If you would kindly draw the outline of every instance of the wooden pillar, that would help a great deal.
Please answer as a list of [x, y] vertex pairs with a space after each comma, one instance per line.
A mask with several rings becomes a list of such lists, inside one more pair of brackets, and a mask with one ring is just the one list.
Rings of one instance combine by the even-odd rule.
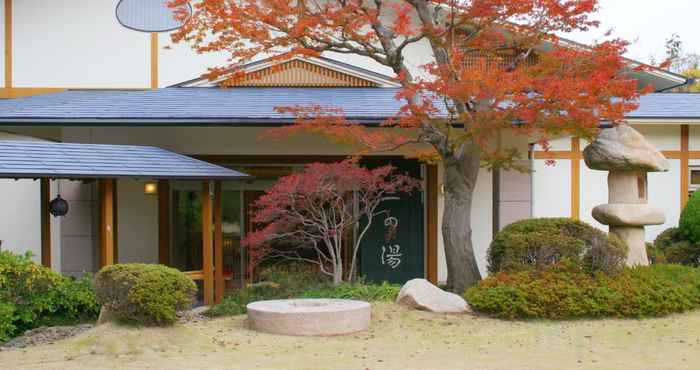
[[204, 305], [212, 305], [214, 301], [214, 279], [213, 264], [212, 219], [212, 201], [210, 191], [210, 181], [205, 179], [202, 183], [202, 203], [201, 217], [202, 221], [203, 275], [204, 273], [203, 289]]
[[[5, 45], [4, 56], [4, 61], [5, 91], [9, 94], [13, 86], [13, 5], [13, 0], [4, 0], [4, 14], [5, 18], [4, 21], [5, 25], [4, 32], [4, 41]], [[11, 97], [8, 94], [7, 98]]]
[[158, 55], [159, 50], [158, 47], [158, 33], [154, 32], [150, 34], [150, 59], [151, 89], [157, 89], [159, 84]]
[[102, 267], [114, 264], [114, 259], [115, 255], [114, 248], [115, 245], [114, 240], [114, 179], [101, 179], [99, 183], [100, 191], [100, 250], [100, 267]]
[[582, 157], [579, 138], [572, 138], [571, 141], [571, 218], [577, 220], [580, 218], [580, 183], [581, 163]]
[[439, 189], [438, 168], [436, 165], [427, 165], [426, 188], [426, 204], [427, 210], [426, 214], [427, 222], [427, 279], [434, 284], [438, 284], [438, 258], [437, 254], [438, 246], [438, 193]]
[[158, 180], [158, 233], [159, 263], [165, 265], [170, 265], [170, 180]]
[[223, 266], [223, 245], [222, 222], [222, 183], [218, 179], [214, 184], [214, 258], [215, 266], [214, 270], [215, 274], [215, 303], [220, 303], [223, 299], [225, 287], [224, 285]]
[[43, 266], [51, 268], [51, 262], [52, 258], [51, 253], [51, 216], [49, 210], [49, 204], [51, 199], [50, 192], [50, 179], [46, 178], [41, 178], [40, 183], [40, 201], [41, 247], [41, 261]]
[[689, 159], [690, 155], [689, 150], [689, 125], [681, 125], [681, 137], [680, 166], [680, 176], [681, 174], [680, 185], [681, 189], [680, 200], [681, 212], [689, 200], [689, 179], [690, 175], [689, 164]]

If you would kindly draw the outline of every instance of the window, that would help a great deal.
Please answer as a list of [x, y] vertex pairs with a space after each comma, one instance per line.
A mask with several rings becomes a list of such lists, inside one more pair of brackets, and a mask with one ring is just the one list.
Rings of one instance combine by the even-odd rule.
[[[130, 29], [142, 32], [162, 32], [171, 31], [180, 28], [184, 23], [175, 19], [176, 10], [167, 6], [168, 0], [121, 0], [116, 7], [116, 17], [119, 23], [123, 26]], [[189, 3], [184, 10], [191, 14], [192, 10], [191, 5]]]
[[689, 192], [692, 193], [699, 189], [700, 189], [700, 166], [691, 166], [690, 169], [690, 173]]

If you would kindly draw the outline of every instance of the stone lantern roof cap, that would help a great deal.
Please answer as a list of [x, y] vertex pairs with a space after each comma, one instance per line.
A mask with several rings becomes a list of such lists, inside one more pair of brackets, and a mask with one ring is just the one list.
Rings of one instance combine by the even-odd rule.
[[607, 171], [665, 172], [671, 167], [665, 156], [646, 140], [638, 131], [626, 124], [621, 124], [611, 128], [603, 129], [601, 133], [596, 140], [586, 147], [583, 153], [586, 164], [591, 169]]

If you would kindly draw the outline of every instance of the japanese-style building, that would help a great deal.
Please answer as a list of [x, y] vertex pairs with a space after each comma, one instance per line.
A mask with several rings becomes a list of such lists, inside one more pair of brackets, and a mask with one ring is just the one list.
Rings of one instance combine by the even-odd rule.
[[[112, 262], [163, 263], [191, 273], [192, 278], [210, 283], [214, 279], [232, 288], [252, 277], [240, 239], [252, 227], [248, 212], [253, 201], [278, 178], [297, 170], [306, 163], [337, 160], [355, 152], [355, 148], [331, 143], [318, 136], [303, 135], [279, 141], [259, 140], [267, 128], [291, 123], [293, 117], [275, 111], [275, 107], [311, 104], [342, 108], [351, 120], [374, 125], [395, 114], [402, 104], [394, 98], [398, 87], [390, 72], [364, 57], [331, 54], [318, 58], [298, 58], [281, 63], [263, 59], [247, 64], [248, 77], [227, 89], [217, 88], [220, 82], [197, 78], [209, 67], [225, 65], [227, 55], [199, 55], [184, 45], [170, 46], [168, 32], [143, 32], [144, 25], [159, 30], [171, 29], [169, 24], [141, 24], [158, 17], [139, 17], [149, 7], [116, 10], [117, 0], [3, 0], [0, 4], [0, 48], [5, 52], [0, 64], [0, 160], [0, 204], [0, 248], [19, 252], [32, 251], [38, 260], [65, 274], [78, 275]], [[500, 140], [520, 148], [532, 173], [481, 170], [473, 210], [473, 236], [481, 270], [485, 274], [485, 253], [494, 232], [511, 222], [528, 217], [560, 216], [580, 218], [604, 229], [590, 217], [591, 208], [607, 199], [604, 173], [587, 169], [580, 154], [586, 143], [572, 137], [553, 140], [551, 153], [544, 153], [527, 139], [504, 136]], [[650, 203], [665, 208], [668, 224], [649, 228], [648, 240], [675, 223], [689, 192], [700, 183], [700, 95], [663, 93], [688, 81], [683, 77], [660, 69], [633, 73], [641, 86], [651, 85], [657, 92], [642, 98], [640, 108], [627, 119], [671, 160], [671, 172], [649, 175]], [[362, 246], [360, 272], [369, 280], [402, 282], [416, 276], [444, 282], [446, 275], [441, 233], [442, 167], [390, 154], [366, 156], [366, 165], [391, 163], [423, 180], [421, 192], [385, 204], [397, 220], [401, 263], [382, 264], [380, 249], [384, 242], [384, 224], [379, 221]], [[229, 175], [217, 177], [210, 173], [186, 177], [186, 168], [171, 168], [162, 174], [99, 172], [102, 165], [112, 170], [121, 154], [99, 151], [102, 144], [119, 150], [146, 148]], [[48, 216], [47, 202], [59, 195], [69, 203], [69, 212], [63, 217]], [[30, 156], [32, 144], [55, 149], [56, 164]], [[24, 165], [37, 171], [22, 175], [7, 169], [10, 153]], [[62, 157], [61, 145], [77, 145], [86, 158]], [[417, 66], [428, 58], [427, 49], [416, 48], [408, 53]], [[163, 169], [162, 160], [146, 156], [137, 166]], [[84, 172], [60, 174], [52, 165], [75, 167]], [[544, 164], [549, 158], [558, 160], [554, 167]]]

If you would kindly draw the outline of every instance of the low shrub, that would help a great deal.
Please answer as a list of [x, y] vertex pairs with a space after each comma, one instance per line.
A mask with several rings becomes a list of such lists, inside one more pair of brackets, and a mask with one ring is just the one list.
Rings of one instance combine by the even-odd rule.
[[391, 284], [385, 282], [381, 284], [368, 284], [361, 282], [355, 283], [345, 283], [337, 285], [326, 285], [321, 287], [313, 288], [304, 291], [299, 294], [297, 298], [316, 298], [339, 299], [349, 299], [366, 301], [370, 302], [377, 301], [395, 301], [402, 286]]
[[655, 261], [657, 261], [694, 266], [700, 265], [700, 245], [687, 240], [679, 228], [669, 228], [657, 236], [653, 244], [652, 254], [656, 254], [651, 259], [653, 263], [660, 263]]
[[686, 240], [693, 244], [700, 244], [700, 192], [695, 191], [691, 196], [681, 213], [679, 221], [679, 231], [684, 240]]
[[69, 278], [33, 262], [30, 253], [19, 255], [6, 251], [0, 251], [0, 343], [23, 332], [40, 326], [69, 325], [96, 319], [99, 308], [95, 297], [91, 278], [87, 276], [77, 280]]
[[488, 258], [489, 272], [494, 273], [505, 271], [520, 271], [534, 268], [541, 269], [565, 260], [581, 265], [591, 271], [613, 272], [621, 267], [626, 259], [627, 251], [627, 245], [615, 235], [609, 235], [583, 222], [566, 218], [543, 218], [522, 220], [509, 225], [498, 233], [490, 245], [488, 252]]
[[177, 269], [155, 264], [116, 264], [104, 268], [95, 276], [95, 285], [98, 302], [106, 307], [118, 321], [135, 324], [164, 326], [173, 324], [177, 318], [177, 312], [190, 308], [193, 303], [197, 288], [193, 281]]
[[272, 266], [258, 272], [258, 280], [263, 280], [233, 292], [225, 297], [221, 303], [212, 307], [205, 315], [213, 317], [245, 314], [247, 304], [255, 301], [275, 299], [302, 298], [320, 298], [353, 299], [368, 301], [393, 301], [399, 293], [400, 286], [386, 283], [382, 284], [367, 284], [362, 282], [334, 285], [327, 279], [319, 275], [317, 271], [305, 264], [288, 264]]
[[700, 270], [688, 266], [662, 264], [644, 267], [626, 268], [615, 274], [611, 275], [600, 272], [591, 273], [576, 265], [569, 263], [560, 263], [541, 270], [531, 270], [512, 273], [499, 273], [489, 277], [467, 291], [464, 296], [475, 311], [506, 319], [533, 318], [558, 319], [611, 317], [639, 317], [660, 316], [700, 308]]

